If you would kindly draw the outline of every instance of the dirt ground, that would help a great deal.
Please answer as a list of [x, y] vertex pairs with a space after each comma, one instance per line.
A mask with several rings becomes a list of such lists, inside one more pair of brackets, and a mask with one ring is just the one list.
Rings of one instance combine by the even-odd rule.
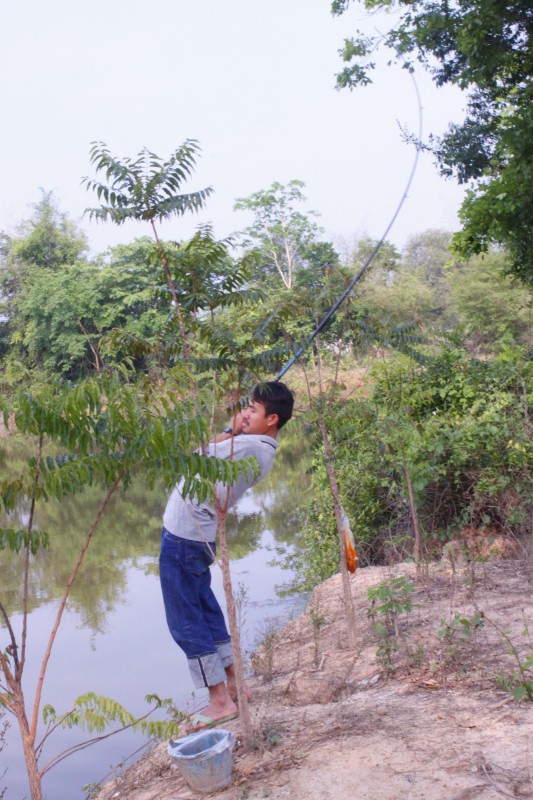
[[[502, 797], [533, 798], [533, 703], [515, 701], [505, 682], [519, 684], [517, 658], [509, 653], [509, 640], [522, 663], [533, 651], [526, 625], [533, 632], [533, 571], [531, 561], [525, 557], [451, 566], [448, 560], [425, 568], [417, 580], [413, 564], [361, 569], [350, 579], [357, 617], [357, 645], [348, 648], [340, 576], [331, 578], [315, 590], [304, 614], [277, 632], [270, 631], [254, 659], [256, 674], [251, 712], [256, 736], [256, 748], [243, 752], [238, 719], [223, 726], [237, 734], [232, 786], [207, 796], [223, 800], [257, 800], [261, 798], [381, 800], [498, 800]], [[185, 800], [201, 796], [190, 790], [161, 745], [102, 790], [97, 800]], [[402, 575], [414, 583], [412, 612], [399, 614], [382, 633], [381, 645], [368, 612], [367, 589]]]

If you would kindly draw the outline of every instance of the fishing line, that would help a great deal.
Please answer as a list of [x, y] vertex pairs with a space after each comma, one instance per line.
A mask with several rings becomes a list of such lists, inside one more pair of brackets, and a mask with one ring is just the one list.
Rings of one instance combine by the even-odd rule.
[[353, 278], [334, 304], [329, 310], [313, 332], [277, 376], [275, 380], [280, 380], [290, 369], [329, 321], [350, 294], [355, 286], [367, 270], [382, 246], [388, 234], [396, 220], [408, 195], [417, 168], [420, 150], [420, 143], [422, 139], [422, 108], [420, 95], [414, 74], [410, 73], [416, 94], [419, 114], [419, 125], [418, 136], [414, 159], [408, 180], [400, 201], [391, 219], [377, 244], [360, 269]]

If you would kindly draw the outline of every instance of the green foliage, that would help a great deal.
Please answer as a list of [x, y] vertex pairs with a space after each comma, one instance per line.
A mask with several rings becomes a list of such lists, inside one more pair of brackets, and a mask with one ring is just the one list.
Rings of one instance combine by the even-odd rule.
[[[4, 381], [36, 379], [30, 372], [40, 367], [51, 345], [59, 353], [66, 343], [64, 337], [59, 345], [56, 341], [57, 334], [62, 335], [69, 324], [69, 306], [81, 307], [74, 295], [83, 292], [86, 263], [83, 259], [87, 246], [85, 236], [57, 208], [51, 193], [46, 193], [35, 207], [32, 217], [21, 225], [18, 236], [5, 239], [0, 254], [0, 358], [4, 358], [6, 363]], [[63, 326], [56, 318], [53, 331], [42, 330], [44, 325], [51, 320], [43, 317], [55, 308], [55, 316], [61, 318], [64, 301], [69, 301], [66, 310], [67, 323]], [[67, 269], [77, 272], [77, 280], [65, 289]], [[76, 317], [75, 336], [83, 337]], [[68, 349], [75, 350], [79, 345], [68, 342]], [[44, 305], [48, 311], [41, 310]], [[82, 311], [80, 323], [84, 316]]]
[[[17, 392], [13, 402], [13, 410], [18, 431], [46, 439], [46, 447], [54, 444], [66, 450], [65, 456], [43, 455], [37, 460], [31, 457], [19, 477], [0, 484], [0, 500], [5, 511], [11, 512], [19, 502], [29, 495], [46, 502], [49, 497], [59, 498], [79, 492], [86, 486], [101, 481], [110, 486], [118, 477], [127, 488], [138, 464], [143, 463], [145, 482], [152, 487], [157, 479], [169, 487], [183, 477], [185, 494], [192, 493], [202, 501], [209, 495], [215, 482], [234, 483], [240, 473], [257, 468], [249, 459], [233, 462], [191, 453], [191, 448], [197, 447], [208, 438], [206, 419], [212, 396], [199, 392], [194, 400], [187, 399], [184, 390], [189, 378], [187, 371], [174, 370], [165, 385], [125, 383], [117, 374], [103, 374], [73, 386], [58, 381], [36, 392]], [[12, 530], [3, 530], [1, 544], [17, 551], [27, 540], [22, 533]], [[45, 533], [33, 531], [31, 542], [33, 550], [47, 541]]]
[[[406, 558], [412, 554], [412, 530], [404, 465], [409, 469], [426, 555], [436, 554], [442, 542], [451, 537], [463, 526], [488, 527], [522, 537], [530, 531], [533, 491], [531, 434], [529, 421], [533, 371], [525, 353], [518, 350], [504, 350], [495, 360], [474, 360], [462, 349], [448, 346], [433, 356], [427, 355], [422, 366], [403, 356], [389, 357], [388, 361], [374, 370], [372, 386], [366, 396], [333, 403], [328, 407], [328, 419], [342, 504], [350, 520], [361, 564]], [[301, 551], [294, 559], [304, 588], [309, 588], [337, 571], [338, 548], [333, 521], [332, 504], [319, 445], [315, 445], [316, 460], [312, 474]]]
[[316, 281], [316, 273], [334, 264], [328, 262], [329, 258], [336, 258], [332, 247], [316, 240], [322, 229], [308, 217], [318, 216], [317, 212], [309, 211], [305, 214], [295, 210], [294, 204], [306, 201], [302, 191], [306, 184], [297, 180], [291, 180], [286, 186], [275, 181], [269, 189], [257, 192], [246, 198], [239, 198], [235, 204], [235, 210], [251, 211], [254, 215], [254, 222], [241, 233], [240, 238], [243, 247], [257, 249], [258, 263], [255, 272], [255, 278], [278, 277], [287, 289], [292, 289], [298, 272], [304, 276], [309, 260]]
[[[57, 727], [70, 729], [74, 728], [97, 734], [93, 739], [70, 747], [67, 751], [51, 759], [41, 771], [41, 775], [45, 774], [64, 758], [75, 753], [93, 743], [128, 729], [141, 732], [149, 739], [163, 740], [179, 735], [179, 723], [189, 717], [175, 707], [171, 699], [161, 699], [155, 694], [147, 695], [145, 699], [151, 706], [150, 710], [141, 717], [136, 717], [125, 709], [121, 704], [110, 698], [90, 692], [76, 698], [71, 710], [59, 716], [51, 705], [44, 705], [42, 714], [46, 732], [41, 743], [36, 747], [39, 753], [47, 737]], [[154, 719], [152, 714], [161, 710], [165, 712], [166, 718]], [[104, 733], [111, 725], [115, 728], [108, 733]]]
[[105, 182], [84, 178], [87, 189], [95, 192], [99, 200], [103, 200], [105, 204], [87, 211], [90, 217], [100, 221], [110, 220], [116, 224], [122, 224], [128, 219], [152, 221], [163, 221], [175, 215], [179, 216], [189, 211], [196, 211], [203, 207], [207, 198], [212, 192], [211, 186], [196, 192], [185, 194], [177, 193], [185, 181], [189, 179], [194, 169], [199, 148], [198, 142], [189, 139], [176, 149], [166, 161], [145, 148], [133, 159], [126, 157], [121, 159], [113, 156], [104, 142], [94, 142], [90, 152], [90, 160], [97, 174], [102, 172]]
[[494, 351], [495, 346], [516, 342], [531, 346], [533, 342], [533, 292], [504, 273], [506, 263], [505, 254], [495, 252], [473, 258], [469, 263], [451, 271], [448, 277], [450, 299], [456, 311], [457, 319], [464, 327], [465, 333], [477, 348]]
[[[92, 263], [68, 265], [52, 273], [47, 269], [31, 270], [28, 276], [28, 283], [19, 306], [18, 321], [24, 328], [21, 340], [29, 365], [41, 367], [48, 374], [76, 378], [103, 368], [105, 355], [100, 339], [119, 327], [126, 335], [141, 337], [148, 343], [154, 339], [165, 318], [163, 309], [158, 309], [152, 298], [153, 292], [150, 286], [149, 261], [132, 272], [129, 263], [117, 265], [112, 261], [102, 267]], [[137, 367], [143, 367], [143, 360], [136, 359]]]
[[368, 590], [367, 595], [369, 601], [368, 616], [372, 619], [378, 642], [376, 657], [378, 661], [389, 674], [395, 670], [394, 655], [399, 649], [399, 631], [398, 622], [401, 615], [411, 613], [413, 607], [412, 596], [415, 586], [404, 576], [387, 579]]
[[[127, 728], [140, 731], [148, 736], [163, 739], [178, 735], [179, 729], [178, 725], [179, 721], [186, 719], [186, 715], [177, 711], [171, 699], [161, 699], [155, 694], [147, 695], [145, 700], [153, 706], [149, 712], [141, 717], [136, 717], [125, 709], [121, 704], [110, 698], [89, 692], [76, 698], [71, 710], [58, 716], [54, 708], [49, 705], [44, 705], [42, 714], [44, 724], [49, 727], [58, 725], [67, 729], [77, 728], [93, 733], [101, 734], [111, 725], [118, 726], [120, 730]], [[155, 720], [151, 718], [153, 712], [160, 709], [164, 710], [171, 715], [171, 719], [165, 720]]]
[[[53, 270], [66, 264], [73, 264], [85, 257], [88, 247], [86, 237], [69, 219], [66, 214], [59, 211], [52, 192], [43, 192], [40, 202], [35, 204], [33, 216], [21, 225], [20, 234], [10, 242], [9, 251], [10, 258], [19, 269], [21, 265], [29, 265], [40, 268]], [[18, 278], [22, 277], [19, 272]]]
[[[499, 685], [505, 690], [511, 692], [516, 701], [526, 700], [533, 703], [533, 652], [521, 655], [515, 644], [510, 637], [508, 632], [495, 623], [491, 618], [485, 617], [488, 624], [494, 628], [503, 640], [507, 648], [507, 652], [511, 655], [516, 665], [516, 669], [510, 674], [500, 673], [497, 677]], [[524, 623], [523, 635], [526, 639], [527, 643], [530, 648], [533, 644], [527, 623]]]
[[311, 486], [305, 493], [300, 514], [302, 521], [302, 528], [299, 546], [295, 553], [287, 559], [289, 564], [295, 571], [298, 577], [286, 588], [286, 591], [310, 591], [321, 582], [337, 572], [339, 568], [339, 548], [333, 501], [327, 482], [325, 465], [320, 455], [314, 459], [311, 472]]
[[397, 619], [402, 614], [408, 614], [413, 610], [412, 594], [415, 589], [415, 585], [404, 576], [387, 579], [376, 586], [372, 587], [366, 592], [370, 605], [368, 611], [368, 615], [374, 622], [378, 616], [384, 618], [387, 624], [394, 627]]
[[[459, 214], [463, 227], [454, 237], [454, 245], [457, 252], [465, 257], [487, 252], [492, 242], [503, 244], [508, 252], [507, 271], [531, 286], [533, 282], [533, 235], [530, 222], [533, 209], [530, 187], [533, 176], [533, 149], [531, 144], [533, 137], [533, 115], [530, 91], [522, 93], [521, 87], [515, 87], [512, 94], [499, 102], [500, 108], [493, 118], [489, 136], [499, 140], [495, 146], [476, 188], [468, 192]], [[454, 166], [460, 162], [455, 152], [449, 162]], [[473, 148], [479, 144], [474, 140]], [[471, 132], [466, 129], [465, 136]]]
[[[230, 240], [217, 240], [208, 226], [204, 226], [189, 241], [180, 243], [153, 241], [146, 237], [112, 248], [94, 261], [59, 261], [59, 256], [76, 252], [74, 234], [65, 221], [65, 233], [56, 218], [60, 215], [55, 209], [53, 216], [48, 206], [37, 213], [46, 216], [46, 230], [52, 242], [51, 248], [56, 254], [54, 262], [41, 257], [37, 264], [23, 262], [14, 252], [31, 250], [25, 248], [26, 239], [8, 243], [3, 264], [4, 320], [0, 320], [0, 357], [4, 351], [6, 384], [16, 385], [36, 381], [38, 375], [46, 381], [49, 375], [77, 380], [96, 371], [123, 363], [126, 358], [137, 371], [163, 371], [183, 360], [182, 332], [194, 340], [196, 358], [202, 358], [206, 352], [192, 328], [203, 324], [209, 327], [213, 316], [220, 309], [235, 308], [238, 317], [244, 306], [262, 299], [260, 290], [246, 288], [253, 260], [250, 255], [234, 260], [229, 254]], [[168, 279], [182, 313], [183, 331], [173, 315], [169, 318], [172, 299]], [[68, 234], [72, 244], [71, 248], [53, 249], [54, 240]], [[10, 285], [12, 275], [17, 275], [17, 284]], [[36, 216], [35, 227], [40, 228], [42, 220]], [[52, 231], [48, 231], [53, 221], [56, 226]], [[264, 311], [257, 324], [264, 321]]]
[[[22, 548], [27, 549], [29, 544], [30, 551], [34, 556], [40, 548], [47, 548], [49, 544], [49, 536], [47, 532], [33, 529], [28, 536], [28, 530], [18, 530], [11, 528], [0, 528], [0, 550], [8, 549], [18, 554]], [[4, 502], [4, 508], [8, 509], [11, 506], [9, 494], [2, 487], [1, 491]]]
[[449, 620], [441, 619], [441, 626], [436, 634], [443, 643], [444, 647], [444, 664], [449, 667], [464, 669], [467, 663], [473, 656], [472, 642], [478, 630], [484, 626], [485, 621], [483, 613], [476, 612], [471, 618], [456, 611]]
[[[364, 0], [363, 7], [370, 13], [395, 11], [394, 21], [385, 32], [370, 36], [360, 33], [345, 41], [342, 57], [346, 65], [338, 77], [338, 87], [352, 87], [371, 83], [371, 72], [376, 66], [374, 51], [381, 45], [393, 52], [393, 61], [412, 72], [417, 61], [430, 71], [437, 86], [452, 84], [469, 92], [466, 119], [460, 124], [452, 124], [441, 140], [433, 136], [427, 146], [435, 154], [443, 175], [455, 175], [460, 183], [471, 183], [472, 187], [461, 209], [463, 229], [454, 239], [455, 250], [463, 257], [486, 252], [493, 242], [504, 245], [509, 255], [508, 270], [526, 282], [533, 281], [533, 234], [530, 222], [533, 215], [533, 201], [530, 189], [532, 178], [533, 107], [531, 101], [532, 50], [531, 45], [531, 8], [528, 0], [514, 0], [503, 5], [492, 0], [463, 0], [451, 7], [446, 0], [430, 3], [418, 0]], [[334, 0], [331, 7], [334, 14], [343, 14], [352, 0]]]

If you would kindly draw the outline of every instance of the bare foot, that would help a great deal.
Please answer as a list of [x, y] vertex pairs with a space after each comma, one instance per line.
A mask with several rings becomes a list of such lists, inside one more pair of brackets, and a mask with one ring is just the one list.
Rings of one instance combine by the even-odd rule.
[[[236, 703], [238, 702], [237, 694], [237, 690], [236, 683], [228, 680], [227, 682], [228, 692], [232, 700]], [[253, 698], [253, 691], [246, 686], [246, 695], [248, 700], [251, 701]]]
[[[226, 676], [226, 684], [228, 693], [233, 701], [233, 702], [237, 703], [237, 690], [236, 679], [233, 664], [225, 668]], [[253, 692], [246, 686], [246, 695], [248, 700], [251, 701], [253, 698]]]

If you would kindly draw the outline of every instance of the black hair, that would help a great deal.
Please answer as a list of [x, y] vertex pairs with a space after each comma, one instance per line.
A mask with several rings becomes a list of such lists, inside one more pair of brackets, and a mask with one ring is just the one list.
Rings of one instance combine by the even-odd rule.
[[265, 407], [265, 415], [277, 414], [279, 419], [278, 429], [281, 429], [292, 416], [294, 403], [294, 398], [293, 393], [282, 381], [271, 381], [258, 384], [253, 388], [250, 396], [253, 401], [262, 403]]

